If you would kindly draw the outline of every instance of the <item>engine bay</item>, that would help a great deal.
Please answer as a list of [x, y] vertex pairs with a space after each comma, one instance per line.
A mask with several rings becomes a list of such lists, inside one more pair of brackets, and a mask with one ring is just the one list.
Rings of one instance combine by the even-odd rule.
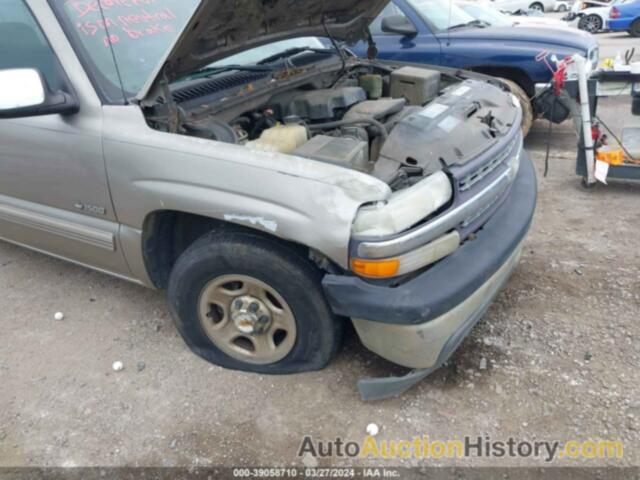
[[[172, 95], [179, 117], [170, 122], [170, 115], [157, 108], [147, 118], [153, 128], [244, 146], [251, 150], [292, 155], [360, 171], [377, 177], [397, 190], [411, 186], [426, 176], [455, 163], [463, 163], [490, 145], [492, 140], [508, 130], [515, 115], [515, 106], [504, 100], [509, 97], [498, 87], [487, 88], [487, 83], [479, 80], [454, 78], [437, 70], [407, 66], [395, 69], [361, 65], [335, 76], [335, 72], [301, 83], [292, 81], [289, 88], [268, 89], [269, 80], [254, 74], [255, 81], [243, 84], [239, 79], [248, 72], [239, 72], [235, 87], [233, 74], [215, 81], [231, 87], [234, 102], [227, 102], [230, 97], [228, 88], [224, 97], [206, 97], [213, 88], [205, 83], [183, 88]], [[202, 93], [202, 97], [190, 98], [191, 92]]]

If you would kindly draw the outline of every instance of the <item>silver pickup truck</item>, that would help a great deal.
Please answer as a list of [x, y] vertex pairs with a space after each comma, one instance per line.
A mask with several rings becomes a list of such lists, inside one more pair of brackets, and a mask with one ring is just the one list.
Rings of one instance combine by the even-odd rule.
[[[521, 108], [507, 87], [495, 79], [458, 71], [379, 62], [368, 26], [388, 0], [201, 0], [3, 0], [0, 4], [0, 238], [149, 287], [165, 290], [178, 329], [193, 352], [222, 367], [268, 374], [284, 374], [321, 369], [336, 355], [346, 322], [352, 321], [363, 345], [380, 356], [413, 370], [406, 377], [362, 380], [359, 385], [364, 398], [379, 398], [399, 393], [441, 366], [475, 325], [516, 266], [536, 205], [536, 174], [522, 147]], [[370, 59], [357, 59], [343, 46], [368, 39]]]

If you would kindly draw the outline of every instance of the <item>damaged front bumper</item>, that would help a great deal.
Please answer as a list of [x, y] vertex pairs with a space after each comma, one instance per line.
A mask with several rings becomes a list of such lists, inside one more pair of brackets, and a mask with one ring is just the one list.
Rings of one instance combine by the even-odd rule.
[[524, 240], [529, 230], [535, 209], [537, 194], [535, 169], [524, 151], [519, 172], [506, 199], [478, 233], [473, 241], [468, 241], [454, 253], [420, 275], [395, 288], [375, 285], [356, 277], [329, 275], [323, 279], [324, 290], [334, 313], [351, 318], [364, 345], [382, 357], [398, 364], [415, 370], [405, 377], [361, 380], [358, 385], [365, 400], [380, 399], [398, 395], [442, 366], [454, 352], [485, 312], [518, 263]]

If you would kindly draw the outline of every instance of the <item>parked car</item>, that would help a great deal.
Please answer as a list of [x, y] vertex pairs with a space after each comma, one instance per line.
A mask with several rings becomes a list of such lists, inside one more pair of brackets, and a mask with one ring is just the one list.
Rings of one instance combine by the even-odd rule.
[[[194, 353], [222, 367], [269, 374], [286, 374], [323, 368], [337, 352], [345, 323], [351, 319], [364, 345], [385, 359], [416, 370], [409, 377], [373, 381], [369, 394], [379, 396], [396, 393], [443, 364], [481, 317], [517, 265], [536, 204], [535, 171], [523, 148], [519, 103], [503, 84], [483, 75], [438, 67], [420, 68], [352, 57], [338, 45], [368, 37], [368, 23], [382, 11], [388, 1], [354, 0], [344, 9], [344, 0], [275, 1], [255, 9], [252, 2], [168, 0], [105, 3], [102, 12], [85, 2], [44, 2], [40, 0], [2, 0], [0, 7], [0, 238], [152, 288], [165, 290], [178, 330]], [[328, 50], [312, 36], [331, 35], [336, 47]]]
[[[523, 131], [528, 132], [535, 116], [551, 110], [541, 102], [532, 103], [530, 99], [551, 80], [551, 72], [545, 63], [535, 60], [541, 52], [546, 51], [560, 58], [575, 54], [587, 56], [595, 67], [598, 61], [599, 48], [594, 38], [587, 33], [566, 29], [555, 29], [496, 27], [489, 27], [454, 4], [450, 5], [447, 0], [393, 0], [371, 25], [372, 34], [379, 50], [379, 58], [401, 62], [433, 64], [485, 73], [505, 80], [521, 102], [523, 109]], [[366, 55], [367, 43], [360, 43], [354, 50], [360, 55]]]
[[610, 11], [607, 26], [610, 31], [627, 31], [632, 37], [640, 37], [640, 1], [636, 0], [614, 5]]
[[487, 26], [498, 27], [508, 27], [512, 26], [525, 27], [564, 28], [569, 28], [566, 22], [559, 19], [542, 16], [530, 16], [508, 15], [496, 9], [490, 2], [463, 0], [455, 2], [460, 8], [473, 17], [486, 23]]
[[624, 3], [626, 0], [613, 0], [609, 1], [590, 0], [582, 2], [576, 2], [573, 6], [570, 13], [565, 18], [574, 27], [592, 34], [598, 33], [606, 30], [610, 10], [612, 6], [618, 3]]
[[556, 7], [556, 0], [490, 0], [495, 7], [501, 11], [512, 13], [519, 11], [526, 11], [530, 9], [542, 12], [553, 12]]

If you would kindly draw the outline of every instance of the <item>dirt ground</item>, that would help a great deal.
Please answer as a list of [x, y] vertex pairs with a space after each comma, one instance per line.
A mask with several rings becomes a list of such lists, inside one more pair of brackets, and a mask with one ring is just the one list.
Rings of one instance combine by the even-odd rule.
[[[508, 285], [447, 366], [399, 398], [375, 403], [362, 403], [354, 385], [363, 376], [387, 376], [401, 371], [364, 350], [353, 336], [326, 371], [289, 377], [267, 377], [228, 371], [210, 365], [188, 352], [168, 316], [163, 295], [3, 243], [0, 248], [0, 466], [114, 466], [301, 465], [297, 452], [304, 435], [329, 441], [338, 437], [361, 441], [370, 422], [380, 425], [379, 439], [409, 438], [426, 435], [440, 440], [489, 434], [493, 439], [570, 440], [622, 440], [625, 444], [624, 460], [582, 460], [581, 465], [640, 465], [640, 254], [640, 184], [613, 182], [608, 186], [585, 192], [574, 172], [576, 140], [569, 122], [553, 130], [550, 176], [542, 179], [547, 133], [547, 123], [538, 122], [526, 144], [539, 174], [540, 198], [535, 221], [522, 262]], [[430, 464], [485, 465], [542, 465], [539, 460], [513, 459], [432, 460]], [[600, 110], [619, 127], [622, 120], [633, 122], [629, 105], [618, 99]], [[319, 464], [381, 464], [336, 458]], [[416, 460], [390, 460], [383, 465], [418, 465]], [[123, 361], [125, 370], [116, 373], [111, 369], [113, 361]], [[52, 319], [57, 311], [65, 312], [64, 321]]]

